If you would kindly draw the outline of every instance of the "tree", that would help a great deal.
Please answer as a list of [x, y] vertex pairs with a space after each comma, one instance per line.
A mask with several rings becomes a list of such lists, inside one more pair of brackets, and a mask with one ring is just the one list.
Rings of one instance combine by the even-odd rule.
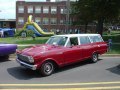
[[[97, 22], [97, 28], [96, 28], [98, 33], [102, 35], [103, 31], [103, 23], [107, 20], [111, 21], [119, 17], [120, 11], [120, 7], [119, 3], [120, 5], [120, 0], [80, 0], [78, 1], [72, 6], [76, 8], [74, 12], [76, 12], [78, 13], [74, 15], [81, 16], [82, 19], [81, 20], [83, 19], [84, 22], [86, 19], [89, 20], [91, 19], [91, 21], [94, 20], [92, 21], [96, 20]], [[82, 17], [86, 17], [85, 19]]]
[[[89, 23], [93, 21], [93, 17], [92, 13], [89, 9], [90, 7], [88, 0], [79, 0], [81, 1], [77, 1], [77, 2], [72, 4], [72, 9], [73, 7], [72, 12], [72, 14], [76, 16], [75, 17], [77, 18], [77, 21], [73, 22], [75, 23], [73, 24], [82, 25], [80, 24], [85, 25], [85, 33], [87, 33], [87, 27], [88, 23]], [[78, 20], [78, 18], [79, 18], [79, 19]]]

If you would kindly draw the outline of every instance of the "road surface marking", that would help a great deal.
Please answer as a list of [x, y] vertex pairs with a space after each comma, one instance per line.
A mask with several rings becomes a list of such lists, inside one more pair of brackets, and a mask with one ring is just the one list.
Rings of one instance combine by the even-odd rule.
[[[120, 86], [114, 86], [112, 87], [92, 87], [88, 88], [90, 87], [84, 88], [57, 88], [55, 89], [51, 88], [47, 89], [49, 88], [45, 89], [33, 89], [29, 88], [23, 89], [19, 89], [15, 88], [15, 90], [112, 90], [119, 89], [120, 90]], [[11, 89], [0, 89], [1, 90], [13, 90]]]
[[99, 85], [110, 84], [120, 84], [120, 81], [116, 81], [114, 82], [97, 82], [83, 83], [75, 83], [61, 84], [0, 84], [0, 86], [65, 86], [78, 85], [97, 85], [101, 84]]

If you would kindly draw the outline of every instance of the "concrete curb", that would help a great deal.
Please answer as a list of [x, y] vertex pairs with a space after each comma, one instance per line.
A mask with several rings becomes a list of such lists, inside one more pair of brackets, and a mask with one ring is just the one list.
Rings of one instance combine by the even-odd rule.
[[104, 55], [99, 55], [102, 57], [120, 57], [120, 54], [102, 54]]

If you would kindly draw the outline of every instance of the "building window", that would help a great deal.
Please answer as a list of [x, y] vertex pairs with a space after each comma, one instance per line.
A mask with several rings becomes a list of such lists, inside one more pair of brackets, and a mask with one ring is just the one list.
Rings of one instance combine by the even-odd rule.
[[48, 25], [49, 23], [49, 19], [47, 18], [43, 18], [43, 23], [44, 25]]
[[33, 6], [28, 6], [28, 13], [33, 13]]
[[59, 24], [64, 25], [62, 24], [66, 24], [65, 18], [61, 18], [59, 22]]
[[61, 19], [60, 22], [60, 24], [64, 24], [64, 20]]
[[48, 6], [44, 6], [43, 9], [43, 13], [49, 13], [49, 7]]
[[51, 14], [56, 14], [57, 12], [57, 7], [53, 6], [55, 7], [51, 7]]
[[70, 18], [69, 23], [71, 26], [72, 24], [72, 18]]
[[64, 10], [65, 9], [61, 8], [60, 13], [63, 14]]
[[19, 17], [18, 20], [18, 24], [23, 25], [24, 23], [24, 18], [23, 17]]
[[53, 24], [57, 24], [57, 19], [55, 18], [51, 18], [50, 23]]
[[35, 22], [39, 24], [40, 26], [41, 22], [41, 19], [38, 17], [36, 17], [35, 20]]
[[41, 6], [36, 6], [35, 9], [35, 13], [41, 13]]
[[66, 14], [66, 9], [65, 8], [61, 8], [60, 11], [61, 14]]
[[4, 28], [7, 27], [7, 23], [5, 22], [3, 22], [3, 26]]
[[18, 13], [24, 13], [24, 6], [18, 6]]
[[56, 32], [56, 29], [51, 29], [50, 31], [52, 32]]

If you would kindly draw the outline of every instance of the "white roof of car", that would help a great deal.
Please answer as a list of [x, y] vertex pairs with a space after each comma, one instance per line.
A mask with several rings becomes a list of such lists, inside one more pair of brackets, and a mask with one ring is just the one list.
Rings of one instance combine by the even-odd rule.
[[63, 35], [55, 35], [55, 36], [68, 37], [75, 37], [78, 36], [76, 37], [81, 36], [97, 36], [101, 34], [65, 34]]

